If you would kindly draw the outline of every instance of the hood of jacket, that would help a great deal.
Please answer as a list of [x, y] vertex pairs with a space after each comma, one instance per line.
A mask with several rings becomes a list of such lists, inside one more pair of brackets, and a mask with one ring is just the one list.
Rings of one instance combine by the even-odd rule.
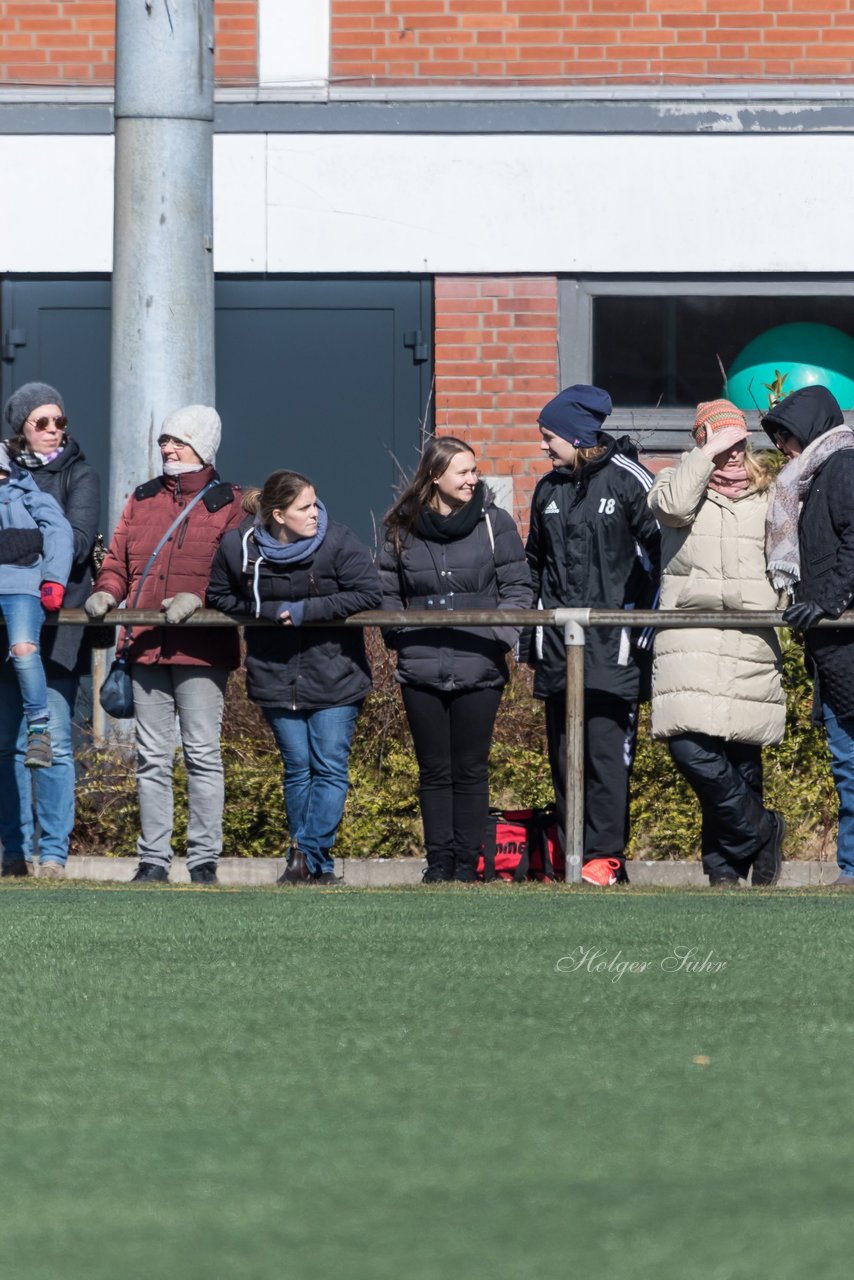
[[8, 478], [0, 484], [0, 501], [11, 502], [24, 493], [39, 492], [38, 487], [29, 475], [17, 465], [13, 463], [8, 474]]
[[844, 418], [838, 402], [828, 388], [821, 385], [811, 385], [794, 391], [771, 409], [762, 419], [762, 426], [773, 442], [776, 431], [784, 430], [795, 437], [804, 448], [831, 429], [844, 425]]

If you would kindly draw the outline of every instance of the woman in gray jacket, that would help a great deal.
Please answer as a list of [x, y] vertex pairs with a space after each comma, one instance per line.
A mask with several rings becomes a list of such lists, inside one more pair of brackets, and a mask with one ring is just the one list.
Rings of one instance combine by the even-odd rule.
[[[660, 630], [656, 637], [652, 697], [652, 732], [654, 738], [666, 738], [676, 766], [696, 792], [702, 809], [702, 863], [712, 885], [733, 886], [750, 874], [753, 885], [771, 885], [779, 878], [784, 825], [781, 815], [764, 807], [761, 748], [781, 741], [785, 727], [785, 700], [781, 682], [779, 644], [774, 630], [697, 628]], [[774, 479], [766, 463], [746, 451], [747, 426], [742, 412], [725, 399], [699, 404], [693, 434], [697, 447], [684, 455], [679, 467], [661, 472], [647, 499], [662, 528], [662, 608], [696, 610], [774, 610], [779, 599], [766, 570], [765, 525]]]
[[[511, 627], [388, 628], [385, 642], [398, 653], [397, 674], [419, 764], [421, 808], [427, 855], [426, 882], [473, 881], [488, 814], [488, 756], [495, 719], [508, 672], [504, 654], [514, 645], [518, 629]], [[452, 624], [455, 609], [513, 609], [531, 607], [532, 590], [522, 542], [511, 516], [497, 506], [478, 476], [475, 457], [469, 446], [455, 437], [441, 437], [428, 441], [415, 475], [385, 518], [386, 539], [379, 560], [384, 610], [436, 609]]]

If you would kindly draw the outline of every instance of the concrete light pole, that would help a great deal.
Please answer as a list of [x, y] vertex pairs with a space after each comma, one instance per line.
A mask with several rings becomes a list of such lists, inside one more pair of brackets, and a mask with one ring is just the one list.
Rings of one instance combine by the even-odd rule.
[[112, 312], [110, 530], [114, 525], [128, 496], [139, 483], [161, 471], [157, 440], [165, 414], [187, 403], [215, 403], [212, 177], [214, 86], [213, 0], [117, 0], [115, 115], [115, 180]]

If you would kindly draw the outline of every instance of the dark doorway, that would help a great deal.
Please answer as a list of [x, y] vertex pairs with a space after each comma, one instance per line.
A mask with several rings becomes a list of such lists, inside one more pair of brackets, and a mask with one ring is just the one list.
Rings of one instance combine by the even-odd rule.
[[[223, 476], [245, 485], [261, 483], [270, 470], [285, 467], [305, 472], [313, 479], [332, 516], [352, 526], [372, 544], [375, 524], [390, 503], [400, 464], [412, 468], [417, 458], [421, 422], [428, 410], [432, 370], [432, 281], [424, 276], [399, 279], [220, 279], [216, 285], [217, 406], [225, 424], [218, 465]], [[108, 279], [29, 279], [2, 282], [2, 396], [27, 380], [45, 380], [62, 390], [73, 433], [108, 485], [109, 458], [110, 283]]]

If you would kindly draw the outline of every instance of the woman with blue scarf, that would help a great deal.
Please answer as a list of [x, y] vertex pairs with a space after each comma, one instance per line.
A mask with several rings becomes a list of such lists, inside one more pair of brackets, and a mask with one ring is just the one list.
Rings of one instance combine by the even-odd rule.
[[251, 518], [223, 538], [214, 561], [208, 592], [208, 604], [236, 617], [266, 618], [278, 627], [246, 627], [247, 692], [270, 724], [284, 764], [284, 795], [291, 845], [287, 866], [279, 884], [308, 880], [321, 885], [337, 884], [332, 849], [343, 814], [349, 782], [348, 763], [355, 722], [372, 682], [361, 629], [333, 625], [354, 613], [379, 608], [382, 592], [370, 553], [349, 528], [330, 519], [310, 480], [295, 472], [280, 469], [268, 477], [262, 489], [249, 491], [242, 501]]

